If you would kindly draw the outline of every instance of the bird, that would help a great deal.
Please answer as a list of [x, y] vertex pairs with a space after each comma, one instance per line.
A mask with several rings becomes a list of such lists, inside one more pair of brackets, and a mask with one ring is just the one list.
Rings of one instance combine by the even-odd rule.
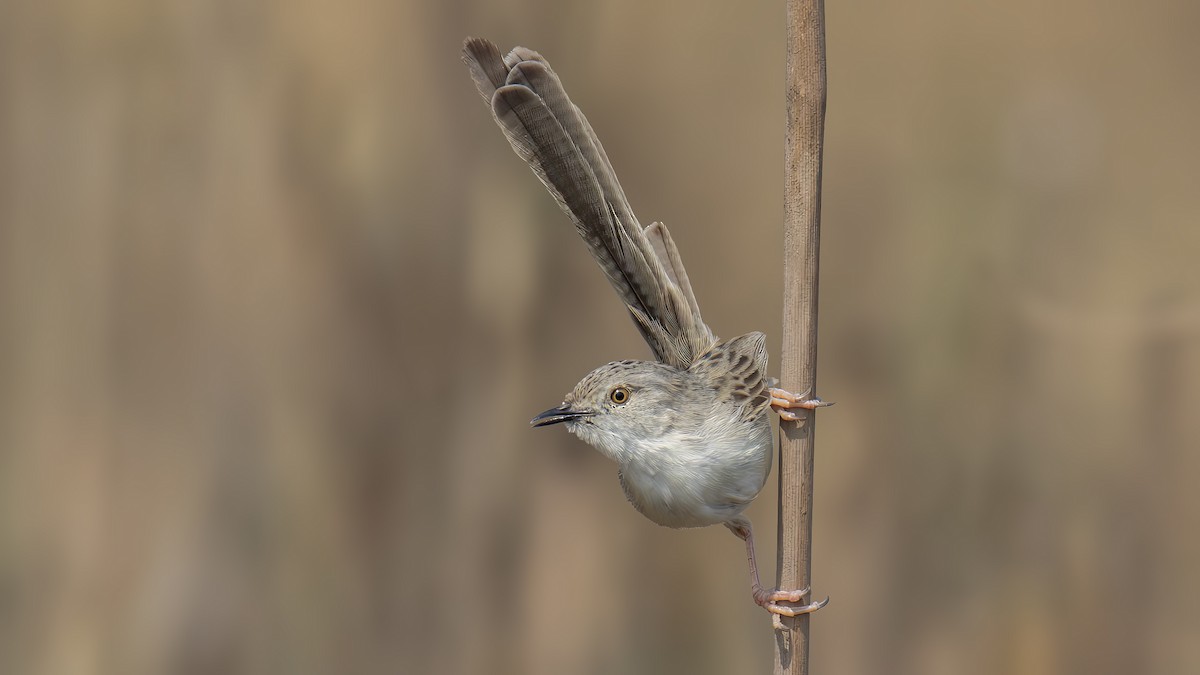
[[488, 39], [467, 38], [461, 55], [477, 88], [517, 155], [529, 165], [571, 221], [628, 311], [655, 359], [608, 362], [587, 374], [558, 405], [537, 415], [530, 422], [533, 427], [561, 425], [617, 464], [619, 483], [632, 507], [655, 523], [674, 529], [724, 525], [746, 544], [753, 602], [780, 618], [815, 611], [829, 601], [806, 602], [810, 589], [785, 590], [763, 587], [758, 573], [752, 524], [743, 513], [765, 485], [773, 462], [772, 411], [788, 421], [800, 420], [796, 409], [816, 409], [830, 403], [777, 388], [767, 374], [765, 335], [758, 331], [721, 341], [704, 321], [677, 248], [667, 228], [659, 221], [644, 227], [635, 216], [604, 149], [584, 114], [569, 98], [559, 77], [540, 53], [520, 46], [504, 54]]

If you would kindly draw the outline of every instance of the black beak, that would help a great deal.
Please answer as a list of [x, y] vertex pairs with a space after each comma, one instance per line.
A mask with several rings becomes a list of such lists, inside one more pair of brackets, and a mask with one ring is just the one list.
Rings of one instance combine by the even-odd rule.
[[592, 416], [593, 412], [575, 410], [564, 404], [560, 406], [544, 411], [533, 418], [530, 423], [532, 427], [541, 427]]

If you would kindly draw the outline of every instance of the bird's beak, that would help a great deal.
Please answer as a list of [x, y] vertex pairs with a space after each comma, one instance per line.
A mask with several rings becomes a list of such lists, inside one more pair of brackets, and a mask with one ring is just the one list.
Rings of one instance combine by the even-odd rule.
[[592, 416], [594, 412], [577, 410], [573, 409], [564, 403], [558, 407], [547, 410], [539, 414], [532, 419], [530, 423], [532, 427], [539, 427], [546, 426]]

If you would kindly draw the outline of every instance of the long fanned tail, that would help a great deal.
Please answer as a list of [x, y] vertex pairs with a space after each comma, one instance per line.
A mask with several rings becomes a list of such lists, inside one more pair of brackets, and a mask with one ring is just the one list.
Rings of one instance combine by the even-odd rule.
[[599, 140], [579, 108], [572, 103], [548, 62], [539, 53], [518, 46], [504, 57], [493, 43], [473, 37], [464, 43], [463, 57], [479, 90], [517, 154], [526, 161], [574, 223], [586, 245], [629, 310], [641, 332], [659, 361], [684, 369], [717, 341], [702, 318], [679, 254], [666, 228], [660, 222], [643, 229], [634, 215]]

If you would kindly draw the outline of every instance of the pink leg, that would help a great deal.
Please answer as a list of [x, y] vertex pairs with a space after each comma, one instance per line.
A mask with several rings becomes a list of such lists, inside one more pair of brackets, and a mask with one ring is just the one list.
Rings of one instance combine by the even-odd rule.
[[769, 388], [769, 393], [771, 397], [771, 406], [782, 419], [789, 421], [796, 421], [802, 418], [795, 413], [791, 412], [791, 409], [799, 408], [813, 410], [817, 408], [833, 405], [833, 402], [826, 402], [816, 397], [807, 399], [808, 392], [798, 395], [779, 388]]
[[[792, 617], [816, 611], [828, 603], [828, 598], [822, 601], [796, 607], [777, 604], [783, 602], [795, 603], [803, 601], [810, 592], [809, 588], [798, 590], [768, 590], [762, 586], [756, 562], [755, 551], [752, 528], [749, 520], [742, 516], [724, 523], [734, 534], [746, 542], [748, 561], [752, 584], [752, 593], [755, 603], [773, 614]], [[779, 626], [778, 617], [776, 619], [777, 628]]]

